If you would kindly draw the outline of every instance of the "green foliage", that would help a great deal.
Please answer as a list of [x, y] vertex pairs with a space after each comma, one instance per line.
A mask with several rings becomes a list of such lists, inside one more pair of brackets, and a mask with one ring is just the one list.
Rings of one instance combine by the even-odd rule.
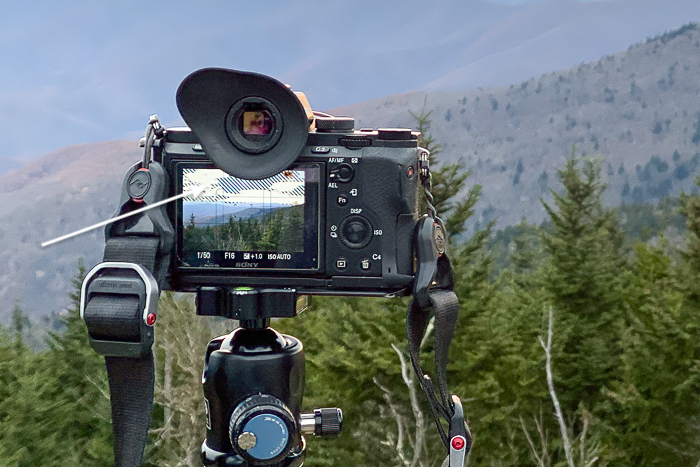
[[111, 439], [110, 412], [104, 361], [90, 348], [84, 323], [79, 316], [79, 290], [85, 268], [80, 265], [78, 274], [73, 280], [74, 291], [70, 294], [73, 304], [63, 319], [64, 332], [51, 334], [48, 343], [49, 349], [36, 355], [22, 346], [0, 346], [0, 452], [6, 453], [3, 464], [11, 467], [80, 465], [85, 466], [111, 466]]
[[23, 334], [25, 327], [29, 326], [29, 321], [27, 317], [22, 310], [20, 304], [20, 300], [16, 299], [13, 306], [11, 318], [12, 318], [12, 332], [14, 336], [14, 340], [15, 346], [19, 349], [24, 346]]
[[[542, 202], [553, 223], [553, 232], [542, 237], [545, 249], [551, 257], [545, 267], [546, 285], [554, 309], [560, 312], [563, 347], [559, 359], [562, 369], [561, 377], [563, 389], [562, 404], [574, 412], [583, 396], [590, 402], [586, 407], [596, 415], [597, 405], [604, 403], [601, 391], [614, 377], [619, 365], [620, 351], [615, 332], [622, 317], [622, 302], [619, 293], [622, 236], [618, 226], [615, 212], [604, 208], [601, 199], [605, 187], [601, 181], [599, 163], [590, 159], [581, 161], [571, 157], [558, 173], [565, 190], [562, 194], [553, 193], [556, 209]], [[582, 170], [577, 169], [579, 162], [583, 162]]]
[[[431, 182], [430, 191], [434, 198], [433, 206], [435, 207], [438, 217], [442, 219], [448, 234], [452, 237], [458, 237], [465, 232], [464, 222], [474, 214], [473, 206], [477, 203], [482, 187], [478, 183], [467, 190], [466, 195], [462, 201], [455, 201], [454, 197], [466, 188], [466, 181], [470, 175], [471, 171], [465, 171], [463, 164], [443, 164], [438, 167], [437, 155], [443, 150], [442, 146], [436, 142], [430, 133], [432, 110], [426, 112], [427, 96], [422, 108], [418, 113], [410, 112], [412, 116], [416, 121], [417, 128], [421, 135], [419, 145], [430, 152], [430, 160]], [[420, 212], [426, 212], [426, 202], [421, 198]]]
[[685, 230], [685, 219], [679, 210], [678, 200], [675, 198], [663, 198], [657, 205], [649, 204], [629, 204], [619, 207], [620, 215], [624, 220], [621, 226], [625, 233], [627, 239], [633, 243], [638, 241], [647, 242], [650, 238], [657, 237], [665, 233], [670, 227], [679, 232]]
[[405, 348], [405, 301], [352, 298], [315, 298], [312, 307], [295, 319], [278, 321], [274, 326], [281, 331], [296, 336], [304, 343], [307, 362], [307, 387], [304, 406], [308, 408], [339, 405], [344, 411], [343, 436], [335, 440], [309, 439], [308, 466], [354, 465], [390, 465], [396, 455], [386, 443], [395, 425], [380, 408], [385, 405], [380, 385], [395, 389], [394, 397], [405, 409], [408, 401], [407, 394], [395, 390], [402, 387], [398, 357], [389, 344]]
[[671, 267], [671, 261], [664, 251], [664, 247], [649, 247], [641, 243], [636, 246], [636, 263], [633, 274], [629, 276], [628, 324], [621, 333], [621, 346], [623, 350], [621, 365], [622, 376], [610, 386], [609, 396], [624, 423], [619, 425], [621, 433], [619, 448], [623, 450], [630, 465], [691, 465], [696, 463], [700, 450], [696, 429], [700, 409], [698, 361], [698, 335], [697, 308], [687, 306]]
[[233, 214], [229, 217], [227, 222], [215, 225], [197, 226], [192, 215], [183, 232], [184, 250], [193, 251], [222, 250], [253, 251], [300, 251], [303, 245], [303, 206], [294, 206], [289, 208], [280, 208], [265, 214], [262, 218], [255, 218], [251, 217], [234, 219]]
[[[461, 308], [452, 344], [448, 378], [451, 391], [461, 396], [475, 441], [469, 464], [489, 466], [530, 466], [535, 461], [530, 442], [545, 454], [550, 466], [566, 465], [563, 445], [545, 376], [545, 354], [538, 340], [546, 335], [549, 308], [554, 314], [552, 357], [553, 382], [576, 453], [584, 440], [587, 453], [600, 459], [593, 465], [636, 466], [696, 465], [700, 455], [697, 427], [700, 419], [700, 197], [683, 194], [677, 202], [668, 198], [655, 205], [626, 205], [615, 211], [602, 206], [601, 161], [573, 157], [557, 173], [563, 189], [544, 205], [549, 219], [539, 227], [524, 221], [491, 237], [490, 226], [465, 238], [463, 226], [479, 199], [479, 186], [469, 189], [466, 201], [454, 202], [455, 194], [464, 192], [468, 174], [457, 164], [433, 165], [433, 191], [437, 210], [445, 218], [452, 240], [450, 254]], [[348, 297], [316, 297], [311, 307], [295, 319], [277, 320], [272, 326], [303, 341], [307, 360], [304, 408], [340, 406], [346, 414], [341, 438], [327, 440], [308, 437], [307, 466], [409, 465], [414, 453], [419, 453], [417, 466], [438, 466], [444, 454], [421, 393], [417, 407], [411, 405], [410, 385], [417, 386], [409, 367], [405, 379], [401, 372], [401, 357], [406, 361], [405, 312], [409, 300]], [[15, 304], [13, 325], [0, 332], [0, 454], [8, 467], [81, 465], [107, 466], [112, 464], [110, 413], [104, 361], [88, 345], [86, 330], [78, 312], [79, 288], [84, 269], [81, 265], [71, 295], [73, 305], [62, 319], [62, 329], [50, 334], [45, 351], [35, 352], [22, 342], [27, 321], [19, 303]], [[191, 301], [175, 293], [161, 296], [154, 349], [157, 367], [156, 404], [146, 465], [198, 466], [198, 450], [204, 434], [200, 371], [207, 340], [225, 331], [195, 315]], [[425, 146], [436, 156], [442, 148], [429, 136], [430, 114], [424, 109], [415, 115]], [[662, 234], [670, 225], [679, 230], [685, 222], [685, 243], [679, 252]], [[669, 167], [654, 157], [638, 172], [653, 179]], [[433, 374], [431, 337], [423, 344], [423, 366]], [[427, 435], [424, 450], [409, 443], [418, 433]], [[248, 219], [240, 225], [230, 221], [218, 228], [247, 228]], [[275, 219], [268, 219], [268, 229], [280, 231]], [[676, 167], [697, 162], [674, 160]]]

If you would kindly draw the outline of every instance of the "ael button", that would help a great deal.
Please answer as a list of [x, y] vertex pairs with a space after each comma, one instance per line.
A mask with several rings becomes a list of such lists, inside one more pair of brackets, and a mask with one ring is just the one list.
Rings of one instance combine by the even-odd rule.
[[354, 175], [354, 169], [351, 165], [346, 163], [343, 163], [339, 165], [330, 169], [330, 173], [329, 176], [330, 180], [345, 183], [349, 182], [353, 179]]

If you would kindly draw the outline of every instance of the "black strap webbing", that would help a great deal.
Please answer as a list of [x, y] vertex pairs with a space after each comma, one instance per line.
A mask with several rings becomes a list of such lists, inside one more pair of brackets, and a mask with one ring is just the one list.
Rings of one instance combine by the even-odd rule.
[[154, 382], [154, 371], [153, 354], [149, 354], [137, 359], [133, 358], [105, 357], [110, 390], [114, 445], [115, 467], [141, 467], [145, 445], [147, 440], [153, 402]]
[[[114, 445], [115, 467], [141, 467], [150, 424], [154, 389], [154, 363], [151, 351], [139, 358], [105, 357], [110, 392]], [[138, 263], [149, 270], [161, 285], [163, 280], [165, 267], [156, 267], [156, 263], [163, 263], [167, 266], [167, 261], [158, 261], [157, 252], [159, 239], [155, 237], [134, 236], [112, 237], [107, 241], [104, 254], [104, 261], [114, 261]], [[91, 301], [88, 306], [101, 306], [100, 312], [107, 323], [111, 320], [112, 337], [116, 333], [127, 338], [132, 331], [138, 339], [138, 329], [130, 318], [136, 320], [140, 319], [138, 305], [128, 298], [117, 299], [113, 298], [103, 303]]]
[[458, 301], [455, 293], [451, 290], [438, 289], [428, 292], [428, 297], [432, 306], [432, 313], [435, 317], [434, 329], [435, 335], [435, 362], [440, 400], [436, 396], [432, 381], [423, 371], [420, 365], [420, 345], [428, 324], [431, 312], [431, 308], [424, 308], [419, 306], [417, 300], [412, 300], [407, 313], [407, 335], [409, 352], [414, 369], [431, 408], [436, 425], [445, 446], [449, 449], [449, 439], [440, 421], [441, 416], [449, 425], [453, 412], [447, 387], [446, 371], [449, 348], [457, 318], [459, 309]]

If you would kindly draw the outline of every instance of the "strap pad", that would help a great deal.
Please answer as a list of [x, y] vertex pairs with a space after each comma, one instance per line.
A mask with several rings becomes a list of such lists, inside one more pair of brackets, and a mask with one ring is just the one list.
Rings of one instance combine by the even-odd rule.
[[103, 262], [91, 269], [84, 279], [81, 290], [80, 313], [87, 325], [90, 343], [95, 351], [106, 356], [133, 358], [141, 357], [150, 353], [154, 338], [153, 327], [156, 317], [157, 302], [159, 294], [158, 286], [152, 274], [142, 266], [135, 263], [113, 262]]

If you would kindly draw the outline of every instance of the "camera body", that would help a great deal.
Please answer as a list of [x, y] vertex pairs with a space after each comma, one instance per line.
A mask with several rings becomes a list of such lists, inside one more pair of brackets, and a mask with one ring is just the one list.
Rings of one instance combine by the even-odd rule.
[[[428, 202], [429, 213], [417, 218], [422, 183], [429, 189], [428, 152], [418, 146], [419, 133], [399, 128], [354, 130], [354, 119], [312, 112], [304, 96], [265, 75], [209, 67], [190, 74], [179, 86], [176, 101], [187, 127], [164, 129], [153, 114], [146, 129], [144, 159], [126, 173], [115, 221], [106, 228], [105, 262], [88, 273], [81, 292], [81, 310], [94, 348], [105, 355], [131, 359], [127, 365], [140, 371], [138, 378], [146, 380], [153, 366], [132, 360], [150, 355], [159, 285], [166, 284], [173, 290], [196, 293], [197, 314], [239, 319], [239, 329], [209, 342], [202, 378], [207, 416], [207, 436], [200, 451], [204, 465], [300, 467], [305, 459], [305, 435], [333, 437], [341, 433], [343, 418], [340, 408], [325, 408], [302, 414], [305, 363], [302, 342], [269, 328], [271, 318], [295, 316], [307, 303], [305, 295], [415, 296], [408, 312], [420, 326], [432, 305], [443, 321], [456, 317], [456, 298], [452, 300], [452, 276], [445, 250], [444, 228]], [[146, 426], [115, 432], [115, 457], [121, 452], [124, 439], [140, 442], [147, 434]], [[439, 296], [428, 295], [431, 287], [442, 289]], [[409, 318], [409, 344], [415, 334]], [[465, 441], [463, 417], [458, 434]]]
[[315, 118], [313, 128], [306, 133], [303, 147], [292, 164], [280, 173], [261, 180], [234, 177], [214, 165], [194, 132], [187, 128], [171, 128], [166, 131], [157, 155], [170, 177], [170, 197], [185, 192], [193, 185], [208, 185], [199, 198], [186, 197], [168, 205], [168, 215], [175, 230], [170, 282], [171, 288], [180, 291], [193, 291], [200, 287], [263, 287], [294, 288], [301, 294], [383, 295], [409, 292], [413, 279], [412, 239], [417, 219], [417, 195], [420, 182], [418, 174], [417, 133], [402, 129], [352, 130], [352, 118]]

